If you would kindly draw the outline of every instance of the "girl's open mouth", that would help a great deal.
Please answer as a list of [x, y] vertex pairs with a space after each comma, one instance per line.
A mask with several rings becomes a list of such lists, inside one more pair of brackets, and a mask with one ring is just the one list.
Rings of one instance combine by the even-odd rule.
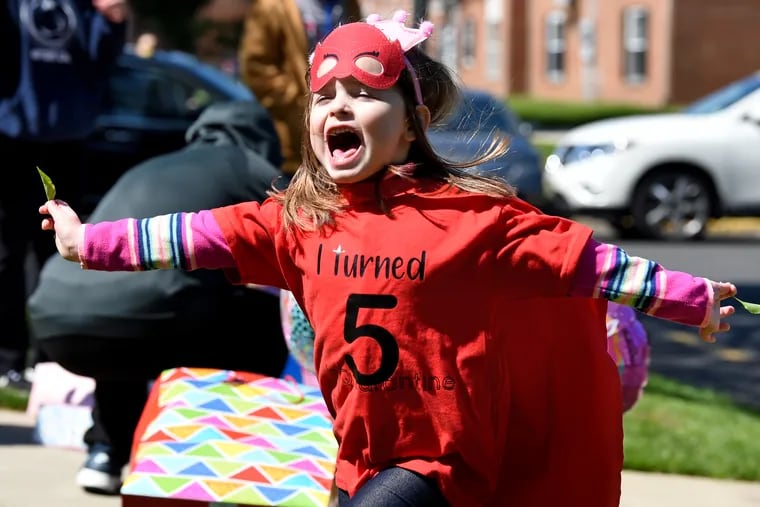
[[333, 165], [339, 166], [342, 165], [348, 165], [358, 157], [363, 146], [361, 136], [353, 129], [346, 127], [338, 127], [327, 132], [327, 145]]

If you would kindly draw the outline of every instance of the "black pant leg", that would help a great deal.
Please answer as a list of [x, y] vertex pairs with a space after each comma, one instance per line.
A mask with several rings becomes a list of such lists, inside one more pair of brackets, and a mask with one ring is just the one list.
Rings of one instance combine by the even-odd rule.
[[339, 503], [341, 507], [373, 507], [377, 506], [392, 507], [446, 507], [448, 504], [434, 481], [414, 472], [398, 467], [392, 467], [378, 473], [360, 488], [354, 497], [349, 499], [345, 491], [339, 491]]
[[[9, 176], [0, 185], [0, 330], [0, 375], [9, 369], [24, 370], [31, 344], [26, 315], [26, 299], [36, 285], [41, 266], [50, 255], [57, 254], [52, 233], [41, 229], [38, 208], [45, 200], [45, 192], [36, 167], [42, 168], [51, 178], [59, 191], [58, 195], [77, 207], [81, 201], [82, 191], [82, 167], [84, 144], [80, 141], [49, 143], [22, 141], [0, 135], [1, 166], [5, 175], [13, 175], [13, 184]], [[31, 365], [39, 355], [33, 351]]]
[[135, 430], [148, 396], [148, 382], [136, 381], [110, 381], [106, 380], [96, 382], [94, 401], [94, 407], [92, 413], [93, 425], [85, 432], [84, 441], [90, 447], [96, 444], [105, 444], [111, 447], [111, 458], [116, 464], [125, 465], [129, 460], [132, 442]]
[[26, 364], [26, 357], [29, 346], [29, 334], [26, 319], [25, 306], [26, 296], [32, 289], [27, 287], [25, 263], [32, 239], [39, 224], [37, 209], [40, 204], [38, 196], [34, 191], [36, 185], [40, 185], [39, 176], [34, 172], [23, 170], [28, 159], [28, 151], [24, 145], [0, 135], [0, 151], [2, 158], [0, 165], [4, 170], [5, 179], [0, 185], [0, 330], [0, 375], [10, 369], [23, 370]]

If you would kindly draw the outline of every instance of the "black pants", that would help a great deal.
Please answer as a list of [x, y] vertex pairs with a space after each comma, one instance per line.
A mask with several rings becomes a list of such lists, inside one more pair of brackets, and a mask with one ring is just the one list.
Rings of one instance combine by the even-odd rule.
[[50, 143], [40, 143], [19, 141], [0, 135], [0, 164], [3, 180], [0, 184], [0, 375], [10, 369], [21, 370], [26, 366], [30, 342], [25, 310], [25, 300], [35, 286], [39, 269], [47, 258], [55, 252], [55, 245], [51, 233], [40, 229], [41, 216], [37, 213], [38, 207], [45, 202], [45, 192], [36, 167], [37, 165], [50, 176], [58, 190], [58, 196], [75, 206], [79, 203], [82, 190], [80, 173], [84, 150], [82, 142]]
[[39, 345], [49, 358], [74, 373], [96, 379], [93, 425], [85, 434], [85, 442], [90, 446], [97, 443], [110, 445], [113, 452], [111, 457], [116, 463], [124, 464], [128, 461], [134, 431], [148, 396], [147, 384], [164, 369], [181, 366], [232, 369], [277, 376], [281, 374], [287, 358], [287, 350], [281, 329], [278, 297], [258, 291], [244, 289], [225, 305], [224, 315], [200, 328], [183, 329], [183, 324], [178, 322], [174, 334], [121, 338], [90, 336], [64, 336], [45, 338]]
[[449, 505], [434, 482], [414, 472], [402, 468], [394, 467], [380, 472], [366, 483], [351, 499], [345, 490], [339, 490], [339, 507], [373, 507], [377, 506], [390, 507], [445, 507]]

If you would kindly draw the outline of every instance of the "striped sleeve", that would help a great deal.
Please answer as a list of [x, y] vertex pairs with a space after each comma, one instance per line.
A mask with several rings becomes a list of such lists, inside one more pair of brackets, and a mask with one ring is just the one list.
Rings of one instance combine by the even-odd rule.
[[712, 287], [706, 279], [677, 271], [668, 270], [654, 261], [629, 255], [617, 246], [597, 242], [591, 238], [584, 249], [571, 288], [571, 295], [584, 297], [603, 298], [613, 302], [632, 307], [639, 311], [657, 317], [695, 326], [702, 326], [709, 317], [713, 301]]
[[127, 218], [115, 221], [86, 225], [80, 252], [80, 258], [83, 268], [112, 271], [142, 271], [156, 269], [180, 269], [185, 270], [227, 268], [234, 266], [231, 252], [211, 212], [203, 211], [196, 213], [177, 213], [142, 219]]

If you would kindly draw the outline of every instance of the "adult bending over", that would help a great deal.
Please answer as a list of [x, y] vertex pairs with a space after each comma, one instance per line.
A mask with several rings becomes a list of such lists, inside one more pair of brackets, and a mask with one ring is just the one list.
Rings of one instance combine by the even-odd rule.
[[[96, 379], [93, 425], [85, 435], [89, 455], [77, 478], [77, 484], [89, 491], [118, 494], [122, 469], [129, 459], [133, 433], [147, 398], [147, 382], [164, 369], [177, 366], [215, 367], [251, 371], [278, 377], [288, 354], [279, 323], [279, 304], [276, 295], [228, 283], [221, 271], [207, 270], [184, 271], [110, 272], [86, 271], [56, 255], [45, 264], [39, 284], [28, 303], [31, 326], [43, 352], [70, 371]], [[188, 130], [186, 148], [148, 160], [125, 173], [103, 198], [90, 218], [94, 220], [113, 220], [125, 217], [147, 217], [176, 210], [193, 211], [236, 203], [265, 200], [267, 191], [282, 174], [279, 170], [280, 152], [275, 130], [266, 111], [257, 102], [233, 102], [211, 105]]]

